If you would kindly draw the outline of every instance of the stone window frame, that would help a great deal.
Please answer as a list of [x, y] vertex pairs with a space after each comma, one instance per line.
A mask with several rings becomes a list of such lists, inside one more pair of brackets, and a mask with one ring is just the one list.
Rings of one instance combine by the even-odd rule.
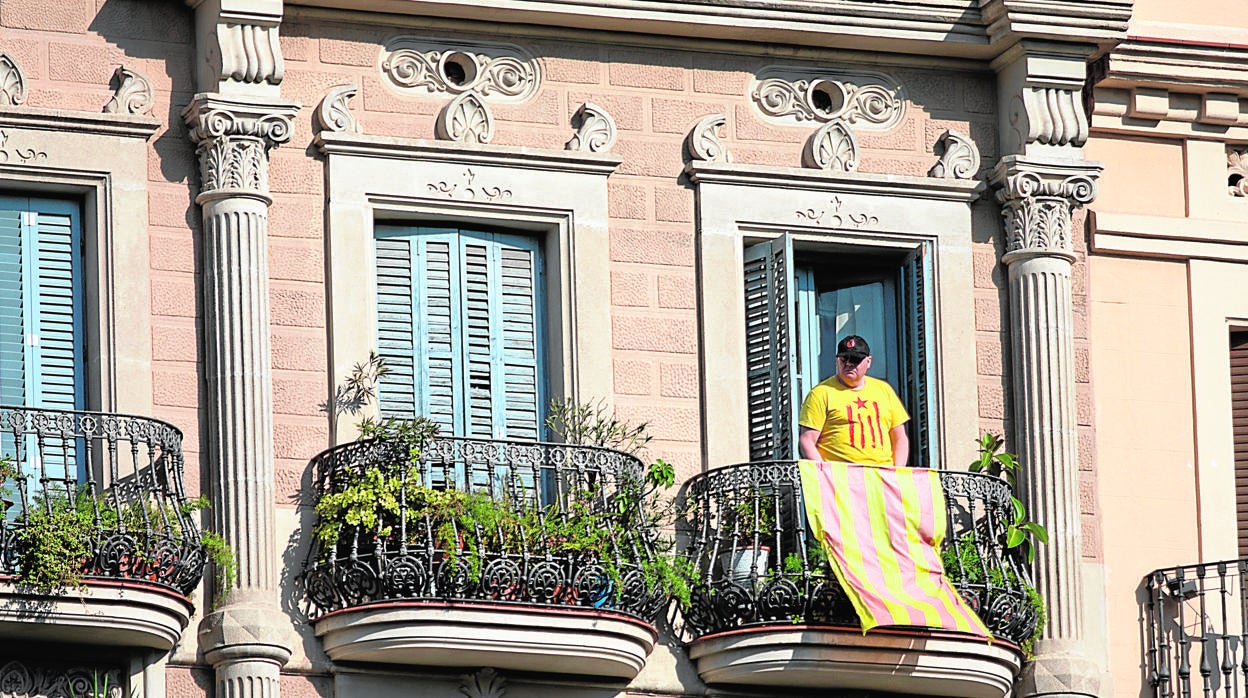
[[83, 287], [86, 295], [85, 336], [88, 351], [86, 371], [88, 409], [144, 415], [152, 415], [153, 397], [150, 288], [150, 249], [148, 231], [148, 142], [162, 124], [158, 119], [140, 115], [99, 114], [27, 107], [0, 107], [0, 128], [5, 137], [0, 140], [0, 190], [13, 194], [67, 198], [80, 203], [85, 257]]
[[[819, 253], [821, 247], [860, 246], [866, 253], [882, 248], [913, 249], [927, 242], [932, 249], [934, 324], [931, 343], [936, 371], [932, 379], [940, 467], [961, 468], [974, 457], [973, 441], [979, 432], [973, 266], [973, 205], [987, 187], [979, 181], [856, 173], [832, 173], [808, 169], [745, 165], [696, 160], [685, 168], [696, 191], [699, 316], [703, 468], [707, 469], [749, 461], [746, 357], [743, 264], [745, 246], [788, 231], [801, 251]], [[945, 346], [958, 346], [958, 351], [944, 351]]]
[[[326, 159], [327, 177], [325, 234], [328, 354], [331, 386], [338, 386], [375, 347], [376, 315], [373, 237], [376, 220], [389, 224], [440, 222], [532, 233], [542, 237], [547, 283], [546, 317], [549, 396], [613, 403], [613, 385], [609, 279], [610, 275], [607, 180], [622, 160], [618, 155], [502, 146], [465, 144], [325, 131], [316, 136], [316, 145]], [[331, 420], [331, 442], [339, 445], [358, 437], [353, 424], [339, 424], [335, 414]]]

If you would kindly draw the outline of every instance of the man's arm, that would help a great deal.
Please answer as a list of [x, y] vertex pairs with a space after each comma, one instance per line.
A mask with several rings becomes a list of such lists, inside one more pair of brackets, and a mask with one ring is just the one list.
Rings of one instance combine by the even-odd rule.
[[817, 443], [821, 433], [819, 430], [808, 427], [800, 426], [799, 449], [802, 458], [818, 462], [822, 460], [817, 447]]
[[898, 467], [904, 467], [907, 465], [909, 456], [909, 441], [906, 430], [905, 423], [892, 427], [889, 433], [892, 446], [893, 458], [893, 464]]

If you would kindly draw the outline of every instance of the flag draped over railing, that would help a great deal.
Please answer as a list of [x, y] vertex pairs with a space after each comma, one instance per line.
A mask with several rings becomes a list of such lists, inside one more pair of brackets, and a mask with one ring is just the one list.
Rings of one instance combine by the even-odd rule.
[[858, 613], [864, 632], [879, 626], [923, 626], [990, 636], [988, 629], [946, 579], [939, 551], [947, 530], [946, 504], [938, 473], [932, 469], [858, 465], [848, 463], [800, 461], [799, 466], [808, 523], [816, 538], [822, 542], [833, 570]]

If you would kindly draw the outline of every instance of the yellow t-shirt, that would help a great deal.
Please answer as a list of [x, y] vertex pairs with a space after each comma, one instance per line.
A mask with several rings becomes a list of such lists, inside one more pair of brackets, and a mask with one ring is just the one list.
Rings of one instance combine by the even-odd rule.
[[834, 376], [814, 387], [804, 399], [799, 416], [798, 425], [821, 431], [817, 445], [823, 460], [873, 465], [891, 465], [893, 461], [892, 447], [889, 433], [892, 428], [909, 421], [909, 416], [892, 387], [887, 382], [867, 376], [861, 390], [854, 390], [845, 386]]

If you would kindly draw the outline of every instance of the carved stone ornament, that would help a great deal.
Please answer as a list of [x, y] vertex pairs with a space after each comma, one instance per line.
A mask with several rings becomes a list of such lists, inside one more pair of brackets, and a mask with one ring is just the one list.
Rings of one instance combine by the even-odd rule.
[[492, 114], [484, 102], [475, 93], [469, 92], [459, 96], [444, 108], [436, 121], [436, 135], [438, 139], [454, 141], [462, 143], [487, 144], [493, 137], [494, 123]]
[[466, 698], [503, 698], [506, 691], [506, 680], [492, 668], [483, 668], [472, 674], [463, 675], [460, 691]]
[[1006, 254], [1021, 252], [1036, 252], [1051, 253], [1068, 257], [1072, 256], [1071, 220], [1073, 208], [1093, 202], [1096, 195], [1096, 185], [1091, 176], [1075, 175], [1061, 179], [1043, 176], [1034, 172], [1022, 171], [1007, 176], [997, 192], [997, 198], [1002, 207], [1006, 236]]
[[608, 112], [602, 108], [590, 102], [585, 102], [574, 115], [573, 124], [578, 128], [577, 132], [565, 146], [566, 150], [589, 152], [608, 152], [616, 141], [617, 129], [615, 122]]
[[494, 202], [510, 200], [514, 195], [511, 189], [501, 186], [480, 183], [476, 182], [477, 174], [472, 168], [466, 168], [458, 178], [449, 178], [425, 184], [430, 195], [454, 199]]
[[72, 698], [76, 696], [96, 696], [96, 686], [108, 686], [107, 698], [122, 698], [124, 682], [120, 670], [105, 670], [85, 667], [55, 668], [29, 665], [19, 661], [9, 661], [0, 667], [0, 698]]
[[541, 75], [539, 63], [531, 54], [515, 45], [462, 41], [444, 41], [420, 39], [412, 36], [399, 36], [388, 41], [383, 48], [381, 66], [384, 78], [394, 87], [402, 91], [421, 95], [477, 93], [484, 100], [517, 103], [529, 100], [540, 87]]
[[0, 164], [7, 163], [19, 163], [23, 164], [36, 163], [46, 160], [48, 156], [46, 152], [32, 147], [20, 147], [9, 143], [9, 134], [0, 129]]
[[759, 79], [750, 95], [754, 105], [767, 119], [786, 123], [827, 122], [840, 119], [859, 128], [870, 130], [886, 130], [894, 127], [905, 117], [906, 101], [902, 87], [891, 77], [882, 73], [866, 72], [807, 74], [797, 78], [798, 73], [779, 68], [769, 68], [760, 72]]
[[1015, 148], [1034, 143], [1058, 146], [1083, 146], [1088, 138], [1089, 126], [1082, 102], [1082, 94], [1079, 90], [1051, 87], [1027, 87], [1012, 99], [1008, 117]]
[[833, 172], [851, 172], [856, 170], [858, 163], [858, 146], [856, 138], [843, 121], [837, 120], [823, 126], [815, 132], [809, 140], [803, 154], [803, 164], [807, 167]]
[[361, 130], [359, 122], [351, 112], [348, 104], [349, 100], [358, 94], [358, 87], [354, 85], [340, 85], [330, 89], [322, 100], [315, 114], [316, 124], [320, 130], [326, 131], [359, 134]]
[[1228, 174], [1228, 189], [1231, 196], [1240, 197], [1248, 197], [1248, 149], [1240, 150], [1227, 148]]
[[146, 114], [151, 110], [154, 102], [152, 88], [148, 79], [137, 71], [122, 65], [115, 70], [112, 81], [116, 85], [114, 93], [103, 108], [103, 113], [126, 114]]
[[267, 197], [268, 150], [291, 139], [294, 107], [280, 107], [275, 109], [251, 108], [241, 104], [195, 100], [188, 106], [183, 115], [190, 129], [189, 138], [196, 144], [201, 176], [201, 193], [223, 190], [237, 190]]
[[14, 106], [22, 104], [26, 97], [26, 85], [24, 76], [16, 62], [8, 55], [0, 52], [0, 106]]
[[981, 165], [981, 156], [977, 145], [967, 136], [953, 130], [946, 130], [937, 141], [937, 150], [943, 149], [937, 163], [928, 173], [930, 177], [954, 179], [974, 179], [978, 173]]
[[817, 226], [842, 229], [848, 228], [857, 229], [869, 228], [879, 225], [878, 217], [867, 212], [844, 210], [844, 203], [839, 196], [834, 196], [826, 205], [796, 210], [795, 215], [800, 223], [811, 224]]
[[269, 83], [275, 85], [280, 84], [284, 76], [284, 64], [279, 42], [278, 24], [250, 24], [226, 22], [217, 22], [216, 32], [220, 53], [222, 78], [251, 84]]
[[691, 132], [687, 142], [687, 149], [691, 159], [712, 162], [731, 162], [731, 156], [720, 137], [720, 130], [726, 127], [726, 114], [713, 114], [700, 119]]

